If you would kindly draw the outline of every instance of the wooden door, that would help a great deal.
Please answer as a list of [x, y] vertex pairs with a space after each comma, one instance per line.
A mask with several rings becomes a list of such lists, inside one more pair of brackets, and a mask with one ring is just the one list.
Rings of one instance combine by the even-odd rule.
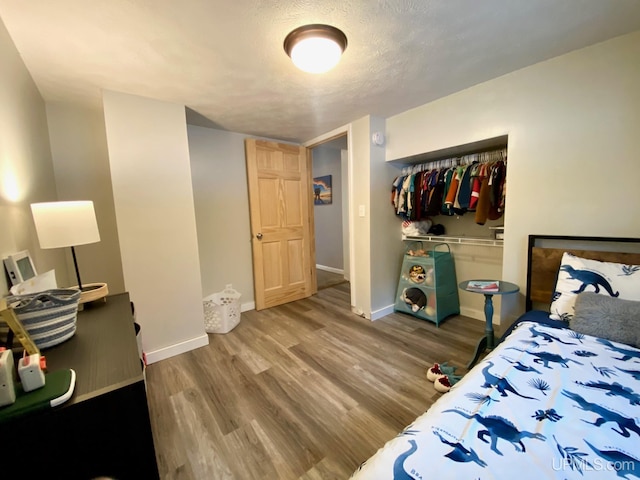
[[316, 293], [315, 246], [313, 235], [310, 156], [308, 150], [301, 146], [284, 144], [252, 139], [245, 139], [252, 240], [254, 285], [256, 309], [260, 310], [307, 297]]

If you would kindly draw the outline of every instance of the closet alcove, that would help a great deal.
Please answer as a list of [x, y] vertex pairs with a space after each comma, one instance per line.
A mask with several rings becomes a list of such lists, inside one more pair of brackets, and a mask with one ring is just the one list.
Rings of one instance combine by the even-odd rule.
[[[428, 251], [440, 243], [447, 243], [454, 258], [457, 283], [466, 280], [483, 278], [500, 280], [502, 276], [503, 254], [503, 237], [509, 234], [504, 229], [504, 215], [508, 208], [508, 195], [504, 195], [504, 208], [499, 218], [485, 219], [483, 224], [477, 224], [474, 210], [457, 209], [451, 214], [440, 213], [436, 215], [427, 215], [433, 224], [443, 225], [445, 233], [440, 235], [430, 234], [404, 234], [402, 224], [408, 217], [404, 212], [398, 213], [396, 203], [392, 206], [398, 218], [397, 236], [407, 246], [421, 241]], [[488, 163], [503, 160], [505, 165], [504, 175], [506, 181], [508, 136], [504, 135], [466, 144], [392, 160], [388, 162], [398, 168], [396, 180], [413, 172], [426, 172], [462, 166], [466, 168], [473, 164]], [[460, 314], [469, 317], [484, 321], [484, 304], [482, 296], [460, 291]], [[495, 300], [494, 305], [496, 313], [501, 311], [500, 298]], [[421, 211], [417, 217], [413, 216], [414, 220], [420, 220]], [[495, 323], [499, 324], [499, 319], [495, 317]]]

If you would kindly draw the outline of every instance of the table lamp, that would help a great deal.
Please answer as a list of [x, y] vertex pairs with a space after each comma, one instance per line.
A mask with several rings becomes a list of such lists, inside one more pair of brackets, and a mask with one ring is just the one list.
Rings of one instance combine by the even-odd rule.
[[72, 254], [79, 290], [81, 291], [80, 304], [105, 297], [108, 293], [106, 283], [97, 283], [82, 285], [74, 246], [100, 242], [100, 237], [94, 209], [93, 201], [61, 201], [30, 204], [40, 247], [44, 249], [71, 247]]

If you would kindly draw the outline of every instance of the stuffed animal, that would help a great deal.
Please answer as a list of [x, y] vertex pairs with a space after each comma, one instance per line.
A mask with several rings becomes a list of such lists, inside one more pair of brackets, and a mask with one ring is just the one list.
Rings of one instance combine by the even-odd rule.
[[415, 313], [420, 310], [424, 309], [427, 303], [427, 299], [426, 295], [423, 291], [418, 288], [405, 288], [402, 293], [401, 299], [410, 306], [411, 310]]
[[411, 265], [409, 272], [409, 277], [411, 282], [416, 283], [423, 283], [425, 280], [427, 275], [423, 266], [419, 265]]

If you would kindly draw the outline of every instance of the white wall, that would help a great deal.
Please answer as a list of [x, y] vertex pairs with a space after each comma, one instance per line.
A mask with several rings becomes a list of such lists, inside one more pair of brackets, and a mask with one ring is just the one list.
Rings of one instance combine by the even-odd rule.
[[332, 179], [332, 203], [324, 205], [314, 205], [316, 264], [321, 267], [327, 267], [344, 272], [343, 237], [343, 225], [342, 218], [343, 210], [341, 150], [333, 148], [319, 146], [312, 150], [313, 178], [330, 175]]
[[[104, 119], [104, 113], [100, 110], [86, 109], [58, 103], [48, 103], [46, 107], [54, 168], [59, 200], [93, 200], [100, 236], [100, 242], [92, 244], [75, 247], [79, 270], [83, 284], [98, 282], [107, 282], [109, 294], [117, 294], [125, 291], [114, 205]], [[71, 254], [67, 251], [69, 275], [73, 281], [73, 285], [77, 285]]]
[[[367, 116], [352, 123], [349, 148], [352, 153], [352, 166], [349, 176], [352, 183], [352, 223], [353, 253], [351, 277], [352, 308], [355, 313], [371, 319], [371, 285], [371, 197], [370, 193], [371, 135], [371, 117]], [[362, 208], [362, 217], [359, 213]]]
[[[390, 202], [391, 185], [398, 172], [397, 168], [385, 161], [385, 146], [372, 145], [370, 133], [370, 197], [371, 229], [370, 234], [371, 248], [369, 261], [371, 265], [371, 303], [372, 319], [377, 319], [393, 311], [404, 246], [401, 240], [401, 220], [396, 217]], [[385, 120], [377, 117], [371, 117], [371, 132], [385, 132]]]
[[116, 215], [125, 284], [136, 307], [137, 319], [142, 327], [142, 339], [147, 358], [151, 362], [208, 344], [208, 337], [204, 331], [202, 292], [195, 216], [186, 123], [184, 106], [106, 90], [103, 94], [105, 120]]
[[[33, 81], [4, 26], [0, 20], [0, 63], [2, 71], [0, 78], [0, 253], [2, 257], [23, 250], [29, 250], [39, 274], [55, 268], [59, 281], [66, 285], [68, 278], [63, 249], [40, 250], [30, 210], [30, 202], [55, 201], [57, 197], [53, 166], [50, 152], [45, 105]], [[9, 289], [3, 272], [0, 276], [0, 295], [5, 296]]]
[[[386, 158], [390, 160], [508, 134], [507, 195], [502, 279], [519, 284], [523, 291], [526, 283], [526, 247], [528, 234], [551, 234], [640, 237], [640, 203], [635, 199], [640, 171], [638, 152], [640, 147], [640, 31], [555, 58], [487, 82], [387, 119], [386, 128], [388, 142]], [[514, 318], [522, 307], [504, 299], [502, 315]]]
[[342, 187], [341, 192], [343, 201], [342, 202], [342, 237], [343, 267], [343, 274], [345, 279], [349, 281], [351, 277], [350, 268], [349, 228], [349, 154], [348, 150], [340, 150], [341, 162], [341, 181]]
[[223, 290], [226, 284], [231, 283], [236, 291], [241, 293], [242, 310], [255, 308], [253, 284], [251, 238], [244, 141], [246, 135], [196, 126], [187, 126], [191, 164], [191, 170], [200, 259], [200, 267], [202, 286], [204, 296]]

